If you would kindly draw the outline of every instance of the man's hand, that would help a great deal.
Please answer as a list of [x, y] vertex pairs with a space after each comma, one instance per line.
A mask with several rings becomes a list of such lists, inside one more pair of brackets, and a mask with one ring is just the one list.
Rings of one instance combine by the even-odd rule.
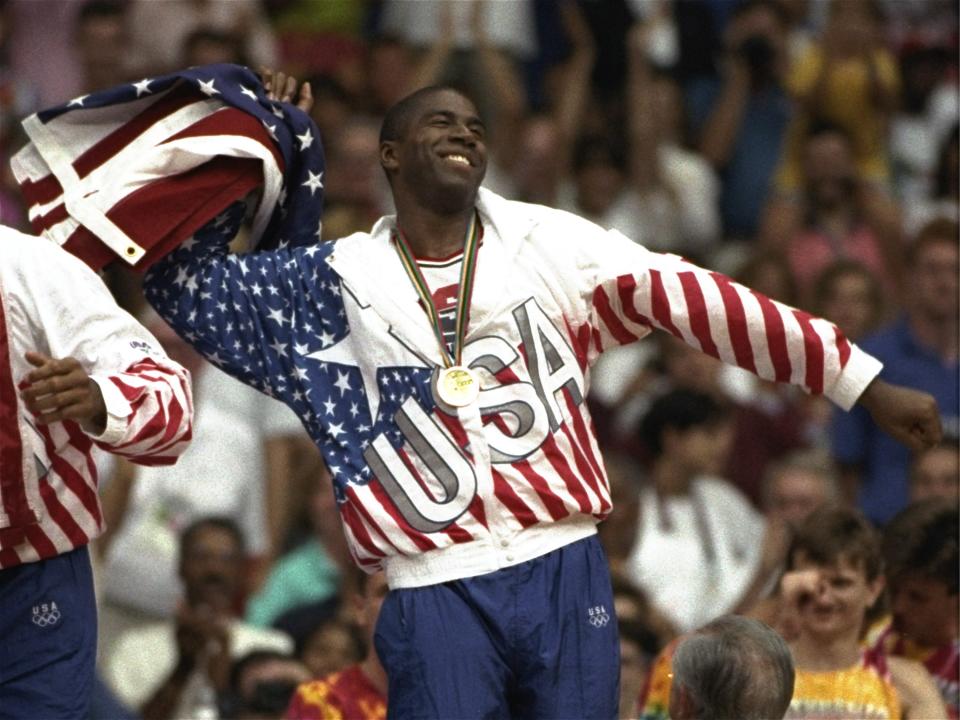
[[267, 92], [268, 99], [289, 103], [294, 103], [300, 109], [309, 114], [314, 104], [310, 82], [304, 82], [297, 93], [298, 82], [294, 76], [287, 76], [281, 72], [275, 72], [272, 68], [261, 67], [258, 73]]
[[928, 394], [908, 388], [887, 383], [878, 377], [873, 380], [858, 400], [870, 413], [876, 423], [880, 428], [915, 452], [931, 448], [941, 441], [942, 433], [940, 417], [935, 399]]
[[76, 420], [86, 431], [97, 435], [103, 432], [106, 426], [106, 408], [99, 386], [90, 378], [76, 359], [71, 357], [55, 359], [36, 352], [27, 352], [24, 357], [35, 369], [26, 376], [27, 386], [23, 389], [22, 396], [28, 409], [34, 414], [39, 422], [45, 424], [66, 420]]
[[216, 689], [225, 690], [229, 680], [230, 654], [229, 623], [227, 619], [217, 616], [208, 606], [190, 607], [183, 604], [176, 613], [176, 635], [180, 666], [192, 670], [201, 662], [205, 663], [204, 669]]

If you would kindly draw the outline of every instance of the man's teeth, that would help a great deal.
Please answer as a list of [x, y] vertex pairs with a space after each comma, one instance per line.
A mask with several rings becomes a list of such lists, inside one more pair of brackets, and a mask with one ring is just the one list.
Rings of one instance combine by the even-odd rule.
[[469, 159], [462, 155], [457, 154], [451, 155], [446, 156], [446, 159], [466, 165], [470, 165]]

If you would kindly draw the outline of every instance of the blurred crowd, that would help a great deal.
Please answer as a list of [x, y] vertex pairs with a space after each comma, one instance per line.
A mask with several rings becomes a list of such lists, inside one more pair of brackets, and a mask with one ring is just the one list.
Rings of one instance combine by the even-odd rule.
[[[798, 559], [833, 568], [836, 556], [812, 556], [810, 519], [838, 523], [814, 512], [828, 505], [873, 529], [936, 538], [909, 556], [895, 539], [884, 545], [889, 587], [871, 599], [869, 611], [846, 619], [860, 641], [909, 626], [904, 617], [920, 612], [910, 577], [932, 578], [946, 609], [920, 625], [938, 631], [905, 640], [925, 649], [953, 646], [942, 673], [927, 665], [956, 718], [958, 430], [958, 221], [959, 217], [958, 2], [947, 0], [0, 0], [0, 222], [30, 231], [8, 159], [24, 142], [18, 120], [64, 99], [188, 66], [222, 62], [277, 68], [311, 82], [326, 158], [324, 240], [364, 230], [393, 209], [378, 155], [379, 120], [391, 104], [421, 86], [443, 83], [467, 90], [488, 122], [490, 163], [485, 186], [509, 198], [567, 209], [657, 250], [683, 255], [803, 311], [826, 317], [885, 364], [886, 379], [930, 392], [938, 399], [946, 438], [941, 445], [917, 457], [878, 431], [864, 411], [836, 412], [823, 400], [721, 364], [664, 334], [607, 354], [594, 369], [590, 400], [617, 508], [600, 529], [614, 576], [622, 637], [622, 717], [659, 717], [648, 676], [656, 655], [676, 637], [728, 612], [764, 612], [773, 599], [791, 597], [782, 579], [798, 576], [797, 538], [807, 538]], [[173, 468], [141, 468], [104, 457], [101, 488], [107, 530], [95, 547], [101, 608], [100, 689], [93, 717], [214, 718], [325, 717], [328, 705], [351, 717], [384, 717], [386, 682], [369, 642], [385, 581], [353, 571], [324, 464], [292, 412], [206, 365], [145, 307], [134, 275], [111, 269], [106, 277], [120, 304], [139, 316], [195, 378], [195, 445]], [[842, 556], [872, 581], [885, 572], [878, 547]], [[932, 557], [952, 546], [953, 567]]]

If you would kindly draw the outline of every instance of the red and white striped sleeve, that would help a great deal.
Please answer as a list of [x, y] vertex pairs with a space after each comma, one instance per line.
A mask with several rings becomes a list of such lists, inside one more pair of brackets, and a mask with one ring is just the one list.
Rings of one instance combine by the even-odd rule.
[[814, 394], [823, 394], [848, 411], [880, 370], [883, 364], [851, 343], [833, 323], [778, 302], [741, 285], [722, 274], [701, 268], [674, 255], [651, 252], [614, 231], [606, 233], [605, 243], [592, 243], [593, 286], [588, 290], [594, 352], [635, 340], [656, 328], [667, 331], [689, 345], [723, 361], [744, 368], [765, 379], [797, 385]]
[[95, 374], [90, 377], [100, 386], [107, 410], [107, 423], [103, 433], [91, 438], [102, 448], [136, 463], [146, 465], [165, 465], [174, 463], [187, 446], [192, 436], [192, 421], [193, 411], [189, 377], [186, 370], [168, 359], [145, 355], [122, 371], [111, 374]]
[[45, 239], [34, 238], [5, 229], [3, 234], [12, 262], [7, 281], [16, 285], [10, 309], [31, 332], [18, 340], [23, 347], [43, 352], [55, 358], [74, 357], [100, 388], [107, 411], [107, 424], [101, 435], [86, 434], [101, 447], [141, 464], [172, 464], [183, 451], [191, 438], [193, 411], [189, 372], [167, 356], [156, 339], [126, 311], [119, 307], [100, 278], [78, 259]]

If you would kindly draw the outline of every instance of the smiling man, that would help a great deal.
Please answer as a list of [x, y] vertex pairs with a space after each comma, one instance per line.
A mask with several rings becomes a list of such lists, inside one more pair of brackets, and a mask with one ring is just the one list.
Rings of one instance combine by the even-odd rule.
[[147, 297], [163, 317], [212, 361], [242, 380], [287, 402], [298, 414], [328, 463], [347, 539], [356, 562], [367, 570], [384, 569], [391, 591], [383, 604], [375, 642], [387, 673], [390, 717], [614, 718], [617, 712], [618, 644], [607, 562], [596, 536], [596, 524], [612, 510], [609, 487], [585, 402], [591, 365], [604, 350], [664, 329], [703, 351], [772, 379], [795, 383], [849, 408], [858, 400], [897, 438], [918, 446], [935, 442], [940, 433], [935, 404], [928, 396], [875, 380], [881, 364], [848, 342], [833, 325], [777, 303], [673, 256], [657, 254], [569, 213], [506, 200], [480, 188], [486, 168], [485, 129], [471, 100], [452, 88], [430, 87], [410, 95], [388, 111], [381, 133], [380, 160], [391, 185], [397, 215], [382, 218], [370, 231], [319, 246], [231, 255], [226, 247], [245, 210], [237, 205], [153, 268], [146, 278]]

